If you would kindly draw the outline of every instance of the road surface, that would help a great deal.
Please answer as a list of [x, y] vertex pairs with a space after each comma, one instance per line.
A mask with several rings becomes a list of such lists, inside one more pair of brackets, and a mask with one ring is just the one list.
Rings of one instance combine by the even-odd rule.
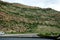
[[30, 34], [4, 34], [0, 35], [0, 37], [38, 37], [37, 34], [38, 33], [32, 33]]

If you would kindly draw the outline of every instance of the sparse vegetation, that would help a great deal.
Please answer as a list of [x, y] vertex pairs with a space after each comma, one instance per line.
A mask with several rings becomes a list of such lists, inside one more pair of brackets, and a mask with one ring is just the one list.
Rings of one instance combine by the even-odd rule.
[[42, 37], [48, 36], [49, 38], [49, 36], [53, 37], [56, 36], [56, 37], [60, 34], [57, 32], [51, 32], [47, 33], [49, 32], [45, 32], [43, 33], [39, 33], [38, 36], [44, 36]]
[[[42, 32], [41, 35], [52, 35], [51, 33], [52, 31], [54, 36], [55, 35], [60, 34], [60, 12], [50, 8], [46, 8], [42, 9], [44, 8], [35, 7], [31, 7], [24, 5], [19, 4], [15, 3], [17, 4], [13, 3], [9, 3], [0, 1], [0, 31], [3, 31], [7, 33], [18, 33], [16, 32], [21, 33], [29, 33], [27, 32], [34, 33], [38, 33]], [[43, 34], [43, 32], [44, 32], [44, 33]], [[55, 32], [57, 33], [54, 33]]]

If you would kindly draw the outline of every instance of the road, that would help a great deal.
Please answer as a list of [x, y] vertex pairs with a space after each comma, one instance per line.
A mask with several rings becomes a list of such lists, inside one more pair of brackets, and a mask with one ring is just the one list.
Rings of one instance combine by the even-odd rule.
[[32, 33], [30, 34], [4, 34], [0, 35], [0, 37], [38, 37], [37, 34], [38, 33]]

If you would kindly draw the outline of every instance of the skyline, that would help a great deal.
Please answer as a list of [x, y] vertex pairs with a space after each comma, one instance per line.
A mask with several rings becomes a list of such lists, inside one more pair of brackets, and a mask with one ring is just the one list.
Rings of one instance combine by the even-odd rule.
[[4, 1], [12, 3], [19, 3], [31, 6], [34, 6], [44, 8], [50, 8], [60, 11], [60, 0], [1, 0]]

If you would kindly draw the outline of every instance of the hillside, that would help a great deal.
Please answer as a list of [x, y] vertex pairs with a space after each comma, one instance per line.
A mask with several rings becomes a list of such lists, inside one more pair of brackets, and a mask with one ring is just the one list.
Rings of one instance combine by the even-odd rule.
[[14, 3], [9, 3], [0, 1], [0, 31], [3, 31], [7, 33], [42, 33], [47, 32], [48, 33], [49, 32], [60, 33], [60, 12], [57, 11], [53, 9], [49, 8], [45, 8], [33, 7], [20, 4]]

